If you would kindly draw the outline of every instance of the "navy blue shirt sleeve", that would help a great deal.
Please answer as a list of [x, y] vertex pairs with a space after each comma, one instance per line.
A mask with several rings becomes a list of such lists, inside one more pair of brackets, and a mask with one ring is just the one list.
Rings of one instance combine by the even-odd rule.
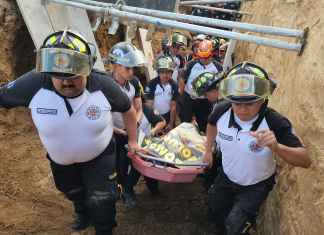
[[185, 83], [186, 83], [191, 73], [191, 71], [193, 67], [196, 63], [200, 63], [196, 60], [193, 60], [189, 62], [184, 73], [183, 79]]
[[163, 121], [163, 120], [162, 116], [155, 114], [152, 108], [151, 108], [146, 105], [144, 105], [143, 108], [143, 112], [150, 124], [151, 122], [152, 126], [154, 126], [158, 123], [162, 121]]
[[4, 85], [0, 87], [0, 105], [6, 108], [10, 108], [22, 106], [23, 107], [28, 107], [31, 101], [34, 96], [42, 86], [45, 75], [38, 73], [34, 71], [30, 71], [17, 79]]
[[223, 100], [213, 106], [215, 107], [213, 109], [213, 110], [209, 116], [208, 119], [208, 123], [214, 126], [216, 126], [217, 123], [220, 118], [226, 111], [230, 109], [231, 105], [231, 103], [227, 101]]
[[145, 89], [146, 97], [146, 99], [150, 100], [154, 100], [155, 89], [157, 84], [157, 82], [156, 82], [158, 78], [154, 78], [156, 79], [151, 80], [148, 84]]
[[171, 83], [172, 91], [172, 101], [176, 101], [179, 95], [178, 86], [172, 79]]
[[102, 91], [105, 96], [110, 104], [112, 109], [111, 111], [114, 112], [119, 112], [123, 113], [128, 111], [131, 107], [131, 103], [128, 97], [120, 88], [110, 75], [105, 73], [99, 72], [95, 72], [91, 73], [90, 78], [88, 81], [88, 89], [93, 90], [98, 90]]
[[269, 108], [265, 116], [266, 119], [270, 129], [274, 132], [276, 138], [279, 143], [289, 147], [303, 147], [303, 145], [295, 134], [293, 130], [291, 122], [285, 117], [280, 114], [274, 110], [270, 108]]
[[130, 81], [130, 83], [134, 86], [135, 90], [135, 96], [133, 97], [137, 98], [142, 96], [142, 85], [141, 85], [139, 80], [137, 80], [139, 79], [135, 77], [135, 78]]

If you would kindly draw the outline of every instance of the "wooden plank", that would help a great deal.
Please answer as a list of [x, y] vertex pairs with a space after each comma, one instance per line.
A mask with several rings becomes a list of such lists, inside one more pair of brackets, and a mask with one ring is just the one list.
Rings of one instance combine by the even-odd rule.
[[237, 41], [238, 40], [233, 40], [232, 38], [229, 42], [228, 48], [227, 48], [223, 64], [223, 67], [224, 71], [227, 71], [233, 66], [232, 61], [232, 56], [235, 50], [236, 45]]
[[143, 50], [147, 63], [145, 67], [146, 67], [147, 79], [150, 80], [156, 77], [157, 77], [157, 73], [153, 68], [154, 59], [154, 55], [151, 43], [151, 41], [147, 41], [146, 38], [148, 31], [145, 29], [141, 28], [139, 29], [140, 37], [141, 41]]
[[[97, 46], [91, 27], [87, 14], [85, 10], [51, 3], [42, 6], [42, 0], [17, 0], [17, 2], [24, 19], [35, 45], [37, 49], [41, 46], [43, 41], [50, 33], [67, 28], [76, 30], [86, 37], [87, 40], [93, 43]], [[97, 53], [98, 59], [95, 65], [95, 68], [104, 71], [104, 67], [98, 48]]]
[[58, 4], [50, 3], [46, 5], [48, 14], [53, 25], [55, 31], [62, 30], [67, 28], [78, 31], [80, 33], [90, 42], [97, 46], [97, 55], [98, 59], [95, 65], [95, 68], [104, 71], [104, 67], [101, 56], [94, 37], [89, 19], [86, 10]]
[[17, 0], [17, 3], [19, 7], [21, 13], [24, 19], [32, 39], [34, 43], [36, 48], [38, 49], [42, 46], [43, 41], [50, 33], [54, 32], [50, 19], [48, 16], [47, 10], [41, 5], [41, 0]]

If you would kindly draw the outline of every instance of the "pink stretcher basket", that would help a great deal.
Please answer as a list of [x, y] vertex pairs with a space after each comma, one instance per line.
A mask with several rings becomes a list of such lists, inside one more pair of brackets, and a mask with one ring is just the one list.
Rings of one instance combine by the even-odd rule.
[[187, 183], [191, 182], [195, 179], [197, 175], [203, 173], [204, 169], [200, 166], [194, 167], [192, 166], [188, 167], [184, 166], [176, 167], [165, 166], [148, 161], [144, 160], [141, 156], [129, 152], [128, 155], [132, 160], [133, 165], [135, 169], [139, 171], [142, 175], [162, 181], [166, 182], [177, 183]]

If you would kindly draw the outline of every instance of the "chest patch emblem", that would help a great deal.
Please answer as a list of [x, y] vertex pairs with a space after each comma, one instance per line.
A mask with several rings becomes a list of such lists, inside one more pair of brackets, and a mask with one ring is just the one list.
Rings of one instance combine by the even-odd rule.
[[55, 115], [57, 115], [58, 111], [57, 109], [51, 109], [41, 108], [37, 108], [37, 113], [40, 114]]
[[87, 108], [86, 115], [90, 120], [96, 120], [100, 118], [101, 114], [101, 110], [99, 106], [93, 105], [91, 105]]
[[253, 152], [260, 152], [265, 148], [260, 146], [256, 143], [256, 142], [255, 140], [254, 140], [250, 142], [249, 147], [250, 151]]

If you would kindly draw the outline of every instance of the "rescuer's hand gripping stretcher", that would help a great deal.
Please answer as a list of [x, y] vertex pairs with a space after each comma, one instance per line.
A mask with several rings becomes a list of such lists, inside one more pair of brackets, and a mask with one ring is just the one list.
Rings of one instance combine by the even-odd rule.
[[134, 152], [136, 153], [129, 152], [128, 156], [132, 159], [133, 165], [142, 175], [162, 181], [178, 183], [181, 182], [192, 182], [198, 174], [202, 173], [207, 164], [202, 162], [205, 151], [205, 145], [206, 137], [199, 134], [197, 127], [193, 124], [189, 123], [183, 123], [178, 126], [162, 137], [155, 137], [145, 136], [144, 133], [140, 132], [138, 138], [138, 145], [143, 148], [146, 152]]

